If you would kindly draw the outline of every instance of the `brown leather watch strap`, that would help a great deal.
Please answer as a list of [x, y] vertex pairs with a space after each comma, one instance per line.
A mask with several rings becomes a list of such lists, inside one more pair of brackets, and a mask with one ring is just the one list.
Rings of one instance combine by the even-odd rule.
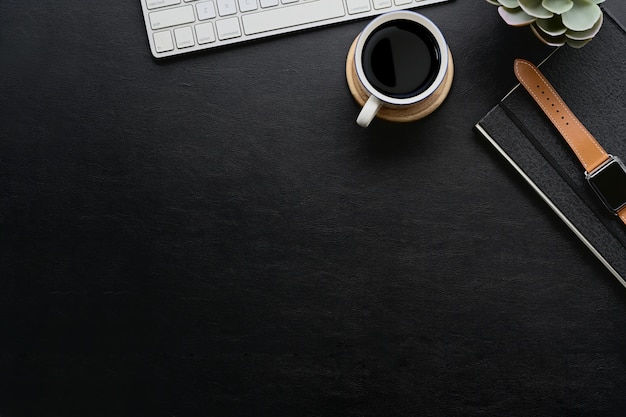
[[514, 71], [517, 78], [538, 104], [567, 142], [578, 158], [587, 172], [591, 172], [602, 164], [609, 158], [608, 154], [576, 117], [540, 71], [532, 63], [518, 58], [514, 65]]
[[[552, 86], [535, 65], [525, 60], [517, 59], [514, 65], [514, 70], [516, 77], [537, 103], [566, 141], [577, 156], [587, 173], [591, 173], [603, 164], [610, 158], [608, 154], [572, 112]], [[626, 206], [616, 213], [624, 224], [626, 224]]]

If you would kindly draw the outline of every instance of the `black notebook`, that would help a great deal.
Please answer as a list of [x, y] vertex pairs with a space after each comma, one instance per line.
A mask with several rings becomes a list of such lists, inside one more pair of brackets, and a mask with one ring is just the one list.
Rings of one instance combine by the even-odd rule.
[[[525, 89], [518, 85], [495, 107], [477, 123], [476, 128], [522, 176], [622, 284], [626, 287], [626, 228], [620, 220], [606, 209], [585, 180], [583, 168], [569, 147]], [[621, 16], [623, 9], [604, 7], [604, 25], [593, 41], [580, 49], [561, 47], [538, 66], [574, 113], [594, 136], [607, 152], [626, 160], [626, 24], [626, 18]]]

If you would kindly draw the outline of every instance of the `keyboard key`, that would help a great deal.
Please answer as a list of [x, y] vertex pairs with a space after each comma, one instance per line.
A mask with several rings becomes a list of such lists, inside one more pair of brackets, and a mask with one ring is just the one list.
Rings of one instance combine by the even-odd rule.
[[395, 5], [399, 6], [408, 4], [412, 3], [412, 0], [394, 0]]
[[279, 2], [278, 0], [260, 0], [260, 4], [261, 8], [266, 8], [271, 7], [278, 6]]
[[239, 4], [239, 8], [241, 12], [247, 12], [255, 10], [258, 8], [257, 1], [255, 0], [238, 0]]
[[198, 40], [198, 44], [205, 44], [213, 42], [216, 40], [212, 22], [208, 22], [200, 24], [195, 26], [196, 34]]
[[391, 0], [375, 0], [373, 1], [374, 9], [378, 10], [388, 8], [392, 6], [392, 4]]
[[157, 32], [153, 34], [153, 37], [156, 51], [159, 53], [170, 51], [174, 49], [174, 47], [170, 31]]
[[195, 19], [192, 5], [160, 11], [150, 13], [150, 20], [152, 29], [157, 29], [192, 23]]
[[287, 7], [267, 10], [247, 15], [242, 16], [242, 23], [244, 28], [244, 32], [248, 35], [310, 23], [338, 17], [346, 15], [341, 1], [331, 0], [319, 0], [316, 1], [298, 4]]
[[206, 1], [196, 4], [196, 9], [198, 16], [198, 20], [205, 20], [217, 17], [216, 16], [215, 7], [213, 1]]
[[178, 28], [174, 30], [174, 36], [176, 40], [176, 44], [179, 49], [190, 47], [195, 45], [194, 39], [191, 27], [187, 26], [188, 27]]
[[153, 9], [180, 4], [180, 0], [146, 0], [146, 5], [149, 10]]
[[220, 16], [227, 16], [235, 14], [237, 11], [236, 7], [235, 0], [217, 0], [218, 11]]
[[348, 13], [351, 14], [356, 14], [366, 12], [371, 10], [370, 4], [369, 0], [347, 0], [346, 3], [347, 3]]
[[216, 26], [219, 40], [223, 40], [240, 37], [242, 35], [241, 30], [239, 23], [239, 19], [235, 17], [231, 18], [223, 19], [216, 21]]

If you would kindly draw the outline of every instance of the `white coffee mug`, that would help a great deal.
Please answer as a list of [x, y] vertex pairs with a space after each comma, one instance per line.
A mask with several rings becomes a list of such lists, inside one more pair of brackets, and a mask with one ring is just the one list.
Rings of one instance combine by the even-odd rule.
[[[409, 11], [395, 11], [378, 16], [367, 25], [357, 38], [353, 58], [358, 82], [368, 97], [357, 118], [357, 123], [363, 127], [367, 127], [382, 107], [401, 110], [425, 102], [436, 92], [440, 93], [445, 79], [450, 72], [451, 56], [443, 34], [433, 22], [421, 14]], [[449, 82], [443, 98], [437, 103], [437, 107], [449, 91]]]

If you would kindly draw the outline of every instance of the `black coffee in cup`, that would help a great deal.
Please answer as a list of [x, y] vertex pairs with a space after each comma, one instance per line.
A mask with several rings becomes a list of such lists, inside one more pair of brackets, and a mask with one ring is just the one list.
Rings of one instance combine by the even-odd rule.
[[437, 76], [441, 63], [441, 55], [437, 42], [431, 33], [419, 23], [407, 20], [394, 20], [382, 25], [373, 32], [367, 40], [363, 48], [362, 59], [363, 70], [365, 75], [375, 89], [388, 96], [398, 98], [415, 96], [426, 90], [433, 82]]

